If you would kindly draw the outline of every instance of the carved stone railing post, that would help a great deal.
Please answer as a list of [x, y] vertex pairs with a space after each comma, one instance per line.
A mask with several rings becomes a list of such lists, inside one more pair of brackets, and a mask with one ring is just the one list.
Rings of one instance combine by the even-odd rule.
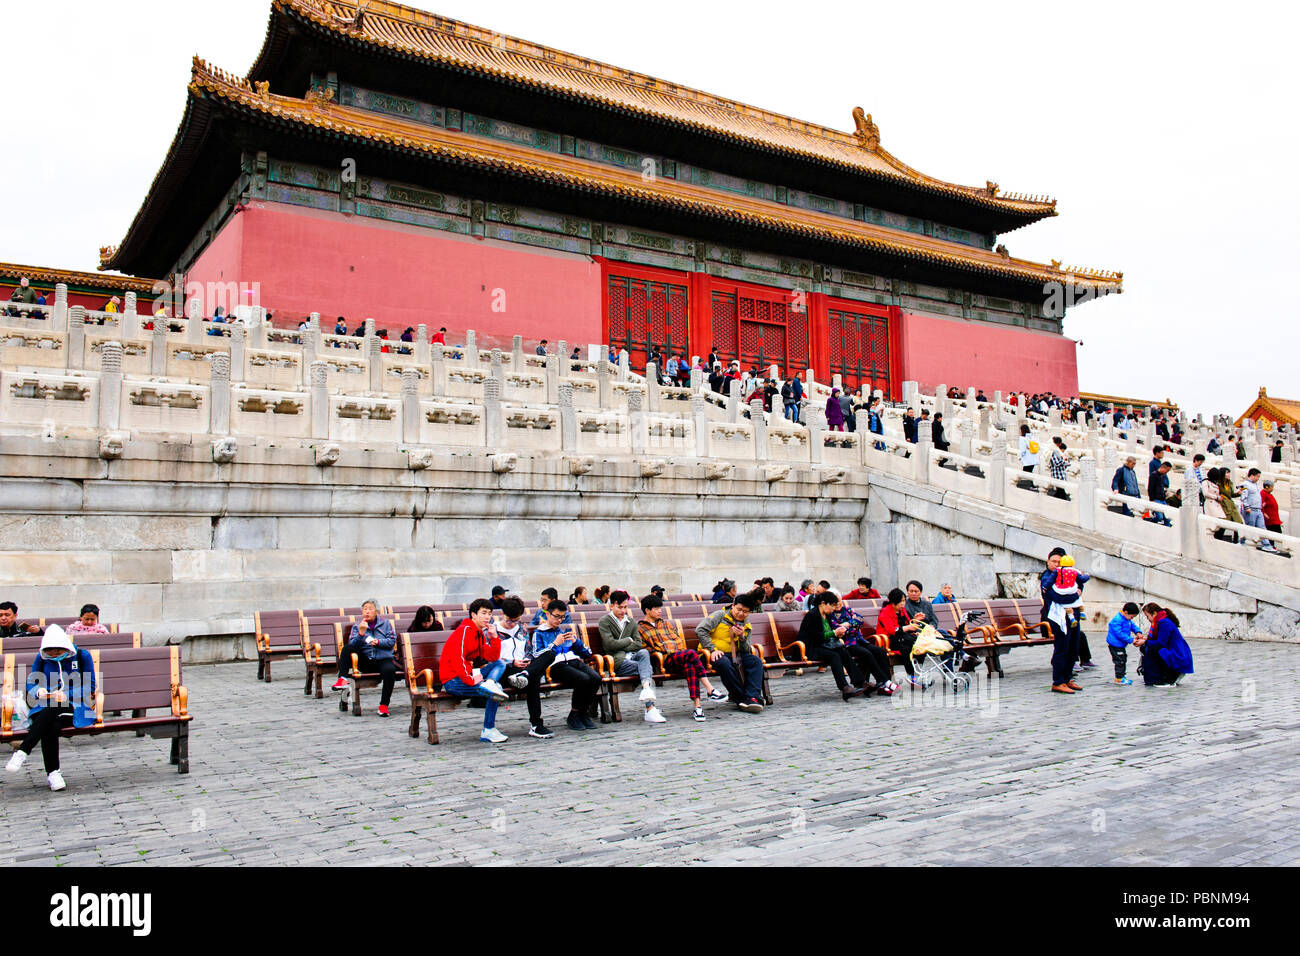
[[643, 408], [643, 398], [639, 390], [632, 390], [627, 393], [627, 402], [631, 452], [633, 456], [643, 456], [647, 453], [648, 441], [648, 423], [646, 414]]
[[[573, 388], [570, 382], [558, 383], [558, 409], [560, 422], [561, 440], [561, 450], [567, 452], [577, 452], [577, 431], [576, 414], [573, 403]], [[552, 366], [548, 362], [548, 369]]]
[[977, 419], [979, 407], [977, 397], [977, 390], [972, 387], [967, 389], [965, 397], [966, 401], [966, 408], [965, 415], [973, 419]]
[[136, 293], [128, 291], [125, 295], [125, 306], [122, 315], [120, 337], [124, 340], [130, 340], [138, 337], [140, 332]]
[[197, 344], [202, 342], [206, 334], [202, 322], [202, 305], [199, 299], [190, 299], [186, 306], [187, 314], [185, 318], [184, 341], [191, 344]]
[[245, 382], [247, 378], [247, 329], [244, 323], [236, 322], [231, 328], [230, 341], [230, 369], [232, 382]]
[[710, 439], [710, 424], [706, 409], [706, 401], [699, 393], [692, 395], [690, 402], [691, 412], [696, 442], [696, 456], [702, 458], [710, 457], [711, 444]]
[[659, 388], [657, 364], [648, 361], [646, 368], [645, 376], [646, 392], [646, 408], [649, 413], [658, 413], [661, 409], [661, 398]]
[[59, 332], [68, 331], [68, 319], [67, 286], [63, 283], [57, 283], [55, 287], [55, 299], [52, 317], [51, 331]]
[[427, 324], [421, 322], [416, 329], [416, 340], [414, 344], [413, 355], [416, 363], [422, 367], [427, 366], [430, 360], [430, 337]]
[[490, 355], [489, 374], [491, 378], [496, 380], [501, 387], [501, 394], [504, 394], [504, 387], [505, 383], [504, 374], [504, 365], [503, 354], [499, 348], [492, 348]]
[[367, 359], [369, 390], [375, 393], [383, 392], [383, 380], [384, 376], [382, 342], [378, 336], [366, 336]]
[[702, 386], [706, 384], [706, 377], [703, 371], [699, 369], [692, 368], [690, 372], [690, 387], [693, 392], [698, 392]]
[[98, 427], [101, 431], [117, 429], [120, 425], [121, 394], [123, 377], [122, 372], [123, 348], [121, 342], [109, 340], [104, 343], [101, 358], [101, 371], [99, 379], [98, 410]]
[[613, 408], [612, 387], [612, 368], [607, 358], [601, 358], [597, 365], [598, 390], [599, 398], [599, 407], [603, 410], [609, 410]]
[[1051, 406], [1048, 412], [1048, 426], [1052, 428], [1060, 428], [1062, 425], [1062, 416], [1060, 406]]
[[86, 310], [80, 305], [72, 306], [68, 313], [67, 344], [65, 351], [65, 366], [67, 370], [80, 370], [85, 368], [85, 316]]
[[409, 444], [419, 443], [420, 423], [419, 373], [415, 368], [407, 367], [402, 370], [401, 399], [402, 431], [402, 442]]
[[957, 419], [958, 439], [958, 454], [969, 458], [972, 452], [973, 434], [976, 425], [972, 420], [966, 417], [961, 417]]
[[919, 386], [917, 382], [911, 380], [902, 382], [902, 400], [904, 405], [912, 409], [914, 413], [919, 414]]
[[527, 367], [525, 363], [523, 349], [523, 340], [522, 335], [516, 334], [512, 339], [511, 368], [513, 372], [518, 373], [525, 371]]
[[302, 343], [300, 362], [300, 377], [303, 385], [310, 387], [310, 365], [321, 357], [323, 343], [320, 336], [319, 321], [319, 313], [312, 313], [309, 319], [307, 328], [301, 333]]
[[433, 343], [430, 348], [431, 356], [430, 360], [431, 394], [436, 397], [447, 396], [447, 382], [446, 367], [443, 344]]
[[[559, 356], [548, 354], [545, 359], [544, 376], [547, 403], [554, 404], [559, 401], [560, 375]], [[570, 384], [569, 389], [572, 397], [572, 388]], [[570, 396], [570, 405], [573, 400]]]
[[1183, 473], [1183, 487], [1178, 517], [1181, 553], [1184, 559], [1191, 561], [1200, 560], [1200, 531], [1198, 517], [1200, 510], [1199, 505], [1200, 485], [1192, 468], [1188, 467]]
[[943, 414], [945, 423], [953, 417], [949, 413], [949, 401], [947, 395], [947, 385], [941, 384], [935, 388], [935, 407], [934, 414]]
[[831, 384], [832, 389], [838, 389], [843, 391], [842, 373], [833, 373]]
[[740, 422], [741, 417], [741, 382], [737, 379], [728, 379], [727, 384], [727, 423], [736, 424]]
[[226, 353], [214, 353], [211, 362], [210, 393], [210, 412], [209, 431], [213, 437], [229, 435], [231, 418], [231, 391], [230, 358]]
[[978, 415], [977, 436], [980, 441], [989, 441], [992, 427], [993, 414], [991, 409], [986, 405], [978, 409]]
[[988, 487], [987, 494], [989, 501], [1000, 506], [1005, 503], [1005, 476], [1007, 465], [1008, 442], [1003, 433], [998, 432], [991, 438], [991, 448], [987, 474]]
[[268, 340], [268, 325], [267, 310], [261, 307], [254, 307], [252, 321], [252, 343], [254, 348], [266, 348]]
[[487, 377], [483, 383], [483, 399], [486, 445], [490, 452], [500, 451], [504, 443], [505, 433], [503, 412], [501, 404], [501, 381], [493, 377]]
[[927, 485], [930, 480], [930, 455], [933, 445], [932, 429], [925, 427], [917, 427], [918, 442], [914, 450], [914, 464], [915, 468], [914, 479], [919, 485]]
[[756, 398], [749, 403], [750, 411], [750, 418], [753, 440], [753, 450], [755, 460], [761, 463], [769, 459], [767, 420], [762, 401]]
[[572, 365], [569, 359], [568, 344], [565, 340], [559, 340], [557, 344], [556, 354], [560, 362], [558, 367], [562, 376], [569, 376], [573, 374]]
[[310, 366], [311, 435], [313, 439], [325, 439], [329, 438], [330, 408], [327, 384], [328, 364], [322, 361], [317, 361]]
[[1096, 495], [1098, 478], [1096, 458], [1088, 457], [1080, 460], [1080, 472], [1076, 497], [1077, 521], [1080, 528], [1091, 531], [1096, 528]]
[[1006, 429], [1006, 419], [1003, 407], [1003, 393], [999, 390], [994, 390], [993, 398], [992, 425], [1002, 429]]
[[630, 356], [626, 350], [620, 350], [618, 357], [618, 380], [625, 382], [630, 380]]
[[1300, 537], [1300, 482], [1292, 481], [1290, 485], [1290, 503], [1286, 533], [1294, 537]]
[[466, 341], [464, 353], [464, 363], [466, 368], [476, 369], [480, 366], [476, 330], [470, 329], [466, 331]]
[[150, 374], [157, 376], [166, 376], [168, 352], [168, 334], [169, 322], [166, 317], [156, 316], [153, 319], [153, 326], [150, 351]]

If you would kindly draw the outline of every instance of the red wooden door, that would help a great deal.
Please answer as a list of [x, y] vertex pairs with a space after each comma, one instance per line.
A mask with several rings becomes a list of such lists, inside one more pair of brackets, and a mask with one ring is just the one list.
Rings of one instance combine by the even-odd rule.
[[856, 390], [860, 385], [871, 390], [880, 389], [887, 400], [891, 398], [891, 358], [889, 322], [886, 309], [882, 307], [843, 305], [833, 305], [829, 308], [830, 374], [840, 374], [846, 390]]
[[631, 368], [643, 372], [650, 351], [657, 348], [668, 354], [682, 355], [688, 350], [688, 286], [683, 282], [644, 275], [626, 275], [611, 271], [606, 277], [606, 304], [610, 343], [617, 349], [627, 349]]
[[784, 290], [715, 282], [711, 291], [713, 341], [725, 361], [739, 359], [743, 370], [756, 371], [765, 376], [769, 366], [775, 364], [783, 377], [801, 372], [809, 362], [809, 313], [805, 294]]

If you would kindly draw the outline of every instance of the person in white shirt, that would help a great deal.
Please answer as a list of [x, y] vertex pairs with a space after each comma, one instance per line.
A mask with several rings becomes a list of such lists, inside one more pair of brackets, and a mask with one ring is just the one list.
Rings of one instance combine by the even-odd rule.
[[1023, 472], [1032, 473], [1039, 463], [1038, 444], [1034, 439], [1027, 424], [1022, 424], [1020, 428], [1021, 436], [1019, 442], [1019, 456]]
[[537, 655], [532, 651], [528, 626], [522, 620], [526, 610], [520, 598], [512, 595], [504, 598], [501, 603], [502, 619], [493, 626], [501, 642], [500, 660], [508, 663], [503, 679], [516, 689], [526, 690], [526, 695], [531, 737], [546, 739], [553, 737], [553, 732], [545, 726], [541, 713], [540, 685], [544, 681], [547, 668], [555, 661], [555, 652], [549, 649]]

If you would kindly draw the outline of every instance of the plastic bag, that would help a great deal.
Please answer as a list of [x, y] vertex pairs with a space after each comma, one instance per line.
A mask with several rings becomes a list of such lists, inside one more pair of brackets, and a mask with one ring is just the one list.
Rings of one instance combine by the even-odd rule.
[[11, 732], [26, 729], [29, 724], [29, 709], [25, 694], [14, 692], [3, 696], [3, 708], [11, 713]]

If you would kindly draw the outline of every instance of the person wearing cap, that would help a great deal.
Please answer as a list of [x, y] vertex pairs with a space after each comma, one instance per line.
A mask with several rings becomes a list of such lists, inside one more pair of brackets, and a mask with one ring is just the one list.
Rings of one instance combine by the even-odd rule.
[[97, 691], [97, 679], [92, 656], [88, 651], [77, 648], [62, 628], [52, 625], [45, 633], [38, 653], [30, 669], [26, 684], [26, 698], [30, 708], [28, 732], [6, 766], [8, 771], [17, 773], [39, 741], [50, 790], [59, 792], [67, 787], [60, 770], [59, 733], [66, 726], [91, 727], [96, 721], [95, 695]]
[[490, 603], [492, 610], [497, 611], [502, 610], [503, 606], [503, 602], [506, 595], [506, 589], [502, 586], [498, 585], [493, 587], [491, 591]]

